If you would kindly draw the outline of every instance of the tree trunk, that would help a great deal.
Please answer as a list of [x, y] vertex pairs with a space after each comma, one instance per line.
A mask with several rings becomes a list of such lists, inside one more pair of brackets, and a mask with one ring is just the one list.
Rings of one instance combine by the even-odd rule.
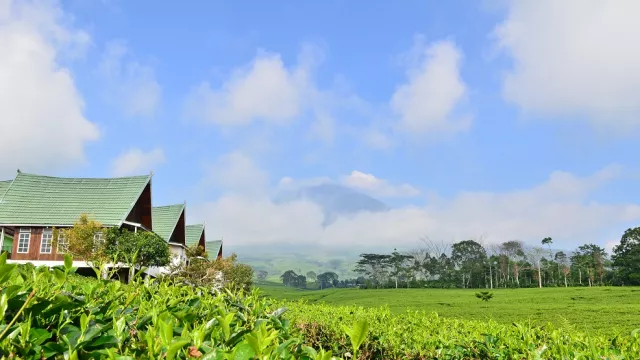
[[565, 288], [566, 287], [568, 287], [567, 281], [567, 277], [565, 272], [564, 277]]
[[581, 270], [582, 269], [578, 268], [579, 274], [579, 281], [580, 285], [582, 285]]
[[538, 280], [539, 288], [542, 288], [542, 283], [541, 270], [541, 266], [540, 261], [537, 262], [538, 272]]
[[396, 276], [395, 281], [395, 287], [397, 290], [398, 286], [398, 279]]
[[489, 275], [490, 281], [490, 289], [493, 289], [493, 283], [492, 272], [491, 263], [490, 266], [490, 277]]

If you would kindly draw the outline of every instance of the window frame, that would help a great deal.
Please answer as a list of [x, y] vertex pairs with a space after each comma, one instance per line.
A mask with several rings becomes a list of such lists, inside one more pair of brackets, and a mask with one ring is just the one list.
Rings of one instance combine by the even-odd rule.
[[[40, 249], [40, 254], [52, 254], [53, 250], [53, 234], [52, 230], [48, 229], [44, 229], [41, 236]], [[43, 247], [45, 244], [45, 235], [49, 236], [48, 243], [48, 253], [47, 251], [43, 251]]]
[[[31, 232], [31, 228], [20, 228], [18, 237], [17, 246], [16, 252], [19, 254], [28, 254], [30, 249]], [[22, 251], [20, 250], [25, 247], [21, 246], [23, 241], [23, 235], [26, 235], [26, 250]]]
[[57, 243], [56, 248], [56, 252], [59, 254], [64, 254], [68, 252], [68, 242], [63, 232], [59, 232], [58, 235]]

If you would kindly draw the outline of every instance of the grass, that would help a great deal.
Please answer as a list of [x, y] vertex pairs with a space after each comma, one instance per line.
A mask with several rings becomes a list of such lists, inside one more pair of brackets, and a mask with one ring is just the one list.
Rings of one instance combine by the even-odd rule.
[[408, 309], [435, 312], [441, 316], [461, 319], [484, 320], [492, 320], [502, 323], [520, 322], [542, 325], [549, 321], [557, 327], [569, 325], [580, 331], [610, 335], [620, 332], [629, 333], [640, 326], [640, 288], [634, 287], [554, 288], [532, 289], [506, 289], [492, 290], [494, 297], [487, 304], [474, 297], [477, 290], [451, 289], [392, 289], [370, 290], [346, 289], [330, 289], [318, 291], [302, 290], [285, 287], [280, 284], [268, 283], [259, 286], [266, 296], [283, 300], [295, 300], [304, 299], [311, 303], [324, 303], [328, 305], [356, 305], [368, 307], [388, 306], [393, 313], [401, 313]]

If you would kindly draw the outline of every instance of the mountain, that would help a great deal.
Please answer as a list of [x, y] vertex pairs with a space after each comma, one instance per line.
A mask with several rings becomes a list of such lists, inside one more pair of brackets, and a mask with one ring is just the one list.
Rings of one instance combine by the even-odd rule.
[[372, 197], [347, 187], [335, 184], [325, 183], [324, 184], [302, 187], [295, 190], [283, 191], [275, 196], [274, 201], [280, 203], [302, 200], [311, 201], [320, 207], [323, 211], [325, 217], [323, 225], [327, 226], [332, 223], [340, 216], [347, 216], [354, 215], [361, 212], [384, 212], [389, 210], [389, 207], [384, 203]]

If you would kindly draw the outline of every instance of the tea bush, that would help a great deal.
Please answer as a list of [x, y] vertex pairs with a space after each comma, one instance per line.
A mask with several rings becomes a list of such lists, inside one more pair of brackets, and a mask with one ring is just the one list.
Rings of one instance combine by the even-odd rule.
[[270, 301], [261, 298], [255, 293], [248, 294], [227, 292], [213, 294], [204, 288], [174, 285], [168, 281], [160, 282], [148, 279], [135, 279], [133, 284], [127, 285], [114, 281], [83, 278], [74, 275], [70, 258], [65, 259], [65, 267], [52, 269], [6, 264], [6, 253], [0, 260], [0, 359], [185, 359], [189, 358], [210, 359], [330, 359], [332, 355], [305, 347], [302, 340], [288, 321], [281, 318], [283, 311], [271, 307]]
[[588, 336], [569, 328], [537, 327], [448, 319], [422, 312], [410, 312], [394, 316], [387, 308], [336, 307], [295, 302], [282, 303], [264, 298], [256, 292], [230, 291], [215, 293], [204, 287], [180, 285], [168, 280], [163, 281], [135, 278], [132, 284], [126, 285], [116, 281], [82, 278], [73, 274], [71, 258], [65, 258], [65, 266], [53, 269], [6, 264], [6, 255], [1, 255], [0, 263], [0, 359], [214, 359], [218, 360], [269, 359], [298, 359], [331, 360], [336, 355], [351, 359], [640, 359], [640, 337], [638, 332], [623, 336]]
[[436, 314], [417, 311], [409, 311], [403, 314], [394, 314], [387, 308], [368, 308], [352, 306], [331, 306], [298, 302], [287, 305], [290, 309], [287, 316], [303, 334], [306, 342], [312, 346], [332, 350], [334, 354], [346, 356], [352, 353], [352, 345], [345, 333], [345, 324], [368, 323], [369, 333], [360, 348], [360, 358], [365, 359], [634, 359], [640, 359], [640, 334], [636, 331], [624, 336], [589, 336], [583, 333], [573, 331], [570, 327], [554, 328], [550, 324], [545, 326], [505, 325], [490, 321], [486, 322], [462, 320], [440, 317]]

